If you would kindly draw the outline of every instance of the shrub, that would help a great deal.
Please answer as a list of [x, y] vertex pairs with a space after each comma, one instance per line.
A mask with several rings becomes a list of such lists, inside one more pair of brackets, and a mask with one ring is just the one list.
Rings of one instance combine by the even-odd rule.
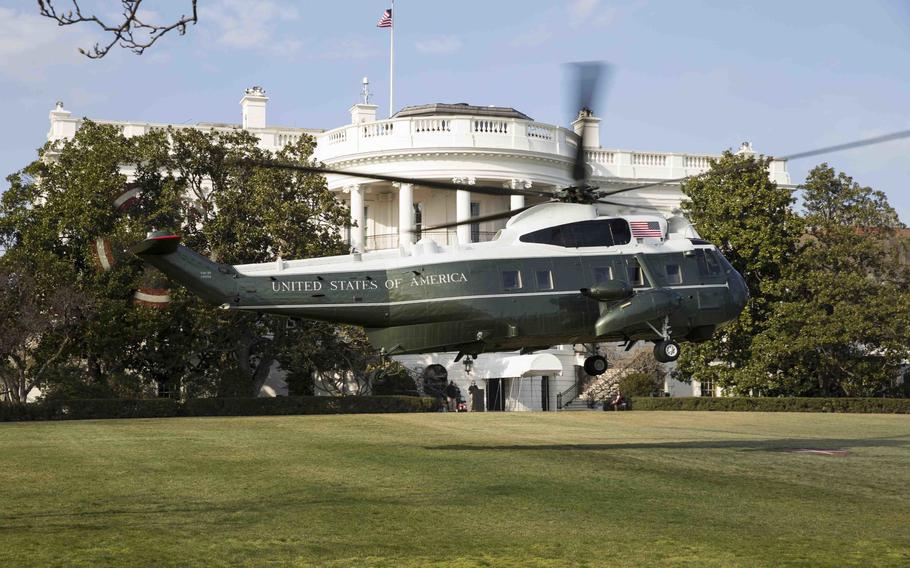
[[428, 412], [437, 410], [438, 402], [434, 399], [422, 397], [388, 396], [372, 396], [368, 397], [287, 397], [265, 398], [215, 398], [193, 399], [182, 402], [170, 399], [147, 399], [137, 400], [115, 399], [50, 400], [29, 404], [8, 403], [0, 404], [0, 421], [146, 418], [184, 416], [232, 416], [368, 413]]
[[626, 397], [648, 397], [653, 395], [658, 389], [658, 385], [653, 374], [641, 372], [632, 372], [619, 379], [618, 384], [619, 391]]
[[427, 398], [398, 396], [349, 396], [345, 397], [287, 397], [265, 398], [226, 398], [190, 399], [183, 404], [183, 416], [238, 416], [316, 414], [382, 413], [425, 412], [436, 410], [436, 400]]
[[631, 409], [636, 410], [680, 410], [735, 411], [790, 412], [833, 412], [856, 413], [910, 413], [910, 399], [890, 398], [827, 398], [783, 397], [779, 398], [749, 397], [681, 397], [659, 398], [636, 397], [631, 400]]

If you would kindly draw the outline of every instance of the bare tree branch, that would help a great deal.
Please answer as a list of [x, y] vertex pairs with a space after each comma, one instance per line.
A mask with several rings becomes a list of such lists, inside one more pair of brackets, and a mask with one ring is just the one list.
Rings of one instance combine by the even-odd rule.
[[51, 0], [38, 0], [39, 11], [40, 15], [53, 19], [60, 27], [80, 23], [94, 23], [107, 33], [112, 34], [112, 38], [105, 46], [98, 43], [89, 51], [79, 48], [79, 52], [92, 59], [101, 59], [116, 44], [137, 54], [141, 54], [165, 34], [176, 29], [180, 35], [185, 35], [187, 24], [194, 24], [198, 21], [197, 12], [197, 0], [191, 0], [192, 15], [183, 15], [175, 22], [165, 25], [145, 23], [140, 17], [139, 10], [143, 0], [121, 0], [123, 21], [118, 24], [112, 25], [101, 20], [97, 15], [84, 15], [77, 0], [71, 0], [72, 9], [58, 11]]

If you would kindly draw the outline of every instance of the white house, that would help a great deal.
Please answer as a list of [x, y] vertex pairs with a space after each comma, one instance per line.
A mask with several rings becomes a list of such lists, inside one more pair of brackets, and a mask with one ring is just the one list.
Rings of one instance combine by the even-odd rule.
[[[668, 213], [679, 207], [682, 196], [677, 179], [704, 172], [715, 155], [625, 150], [600, 146], [600, 118], [584, 112], [568, 127], [538, 122], [513, 108], [460, 104], [433, 104], [405, 107], [388, 119], [380, 120], [365, 85], [361, 102], [350, 107], [350, 123], [328, 130], [275, 126], [267, 123], [268, 96], [260, 86], [248, 88], [240, 101], [242, 116], [240, 124], [200, 123], [193, 125], [93, 120], [119, 126], [127, 137], [170, 127], [224, 130], [243, 129], [256, 135], [264, 149], [277, 150], [307, 133], [317, 138], [316, 158], [333, 168], [413, 178], [551, 191], [572, 184], [571, 167], [581, 131], [585, 130], [586, 156], [593, 173], [591, 182], [604, 188], [665, 181], [649, 188], [619, 195], [612, 199], [627, 205], [630, 212], [638, 206], [654, 207]], [[489, 240], [506, 220], [468, 225], [432, 233], [420, 232], [421, 228], [525, 207], [525, 196], [500, 197], [429, 189], [416, 184], [395, 184], [341, 175], [328, 175], [328, 188], [350, 207], [352, 227], [345, 236], [353, 249], [364, 251], [406, 246], [421, 236], [430, 236], [442, 245]], [[410, 355], [399, 358], [404, 365], [419, 370], [435, 364], [443, 365], [465, 394], [472, 381], [485, 391], [502, 393], [492, 404], [500, 409], [519, 410], [555, 409], [561, 392], [571, 398], [582, 357], [573, 346], [556, 346], [545, 356], [510, 354], [482, 354], [469, 372], [449, 354]], [[59, 102], [50, 113], [49, 141], [72, 138], [82, 122]], [[790, 184], [785, 160], [773, 160], [769, 174], [777, 183]], [[701, 385], [667, 384], [668, 394], [702, 395]], [[286, 393], [279, 381], [266, 387], [269, 393]], [[754, 153], [745, 142], [739, 152]]]

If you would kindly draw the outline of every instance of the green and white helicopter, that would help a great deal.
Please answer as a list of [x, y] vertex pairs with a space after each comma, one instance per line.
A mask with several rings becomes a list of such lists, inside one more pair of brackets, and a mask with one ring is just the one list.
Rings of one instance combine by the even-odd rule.
[[[329, 257], [242, 265], [221, 265], [179, 244], [179, 235], [154, 232], [132, 249], [135, 254], [207, 301], [229, 310], [246, 310], [364, 326], [372, 343], [389, 355], [447, 351], [476, 357], [481, 352], [521, 350], [526, 353], [559, 344], [652, 341], [656, 360], [669, 363], [680, 356], [680, 342], [708, 340], [719, 326], [736, 319], [750, 298], [744, 279], [712, 244], [703, 240], [683, 217], [666, 217], [657, 213], [617, 214], [617, 206], [628, 207], [604, 197], [653, 185], [647, 184], [605, 192], [589, 184], [583, 140], [579, 140], [572, 173], [576, 185], [551, 193], [415, 179], [270, 162], [259, 166], [416, 184], [426, 187], [494, 195], [520, 194], [550, 201], [504, 213], [426, 228], [430, 230], [509, 217], [507, 224], [492, 241], [443, 246], [426, 237], [409, 247]], [[581, 66], [580, 108], [588, 108], [597, 81], [599, 65]], [[602, 355], [587, 357], [583, 367], [589, 375], [600, 375], [608, 366]], [[845, 145], [797, 155], [801, 157], [849, 147]]]

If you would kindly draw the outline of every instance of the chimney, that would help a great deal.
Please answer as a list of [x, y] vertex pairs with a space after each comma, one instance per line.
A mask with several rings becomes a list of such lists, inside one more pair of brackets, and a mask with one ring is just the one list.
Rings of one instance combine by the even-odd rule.
[[578, 118], [572, 124], [574, 132], [580, 136], [584, 135], [584, 144], [586, 148], [600, 148], [599, 124], [602, 120], [594, 116], [592, 111], [587, 108], [583, 108], [579, 111]]
[[54, 109], [50, 111], [49, 115], [50, 123], [50, 129], [47, 137], [49, 141], [54, 141], [64, 139], [72, 139], [76, 134], [78, 119], [71, 118], [71, 112], [65, 109], [62, 101], [57, 101]]
[[259, 86], [255, 86], [246, 89], [244, 97], [240, 101], [242, 108], [242, 127], [245, 129], [261, 129], [266, 127], [266, 106], [268, 99], [263, 88]]
[[349, 111], [351, 115], [351, 124], [357, 125], [367, 122], [375, 122], [378, 106], [371, 103], [372, 94], [369, 88], [369, 81], [367, 77], [362, 78], [361, 102], [350, 107]]

